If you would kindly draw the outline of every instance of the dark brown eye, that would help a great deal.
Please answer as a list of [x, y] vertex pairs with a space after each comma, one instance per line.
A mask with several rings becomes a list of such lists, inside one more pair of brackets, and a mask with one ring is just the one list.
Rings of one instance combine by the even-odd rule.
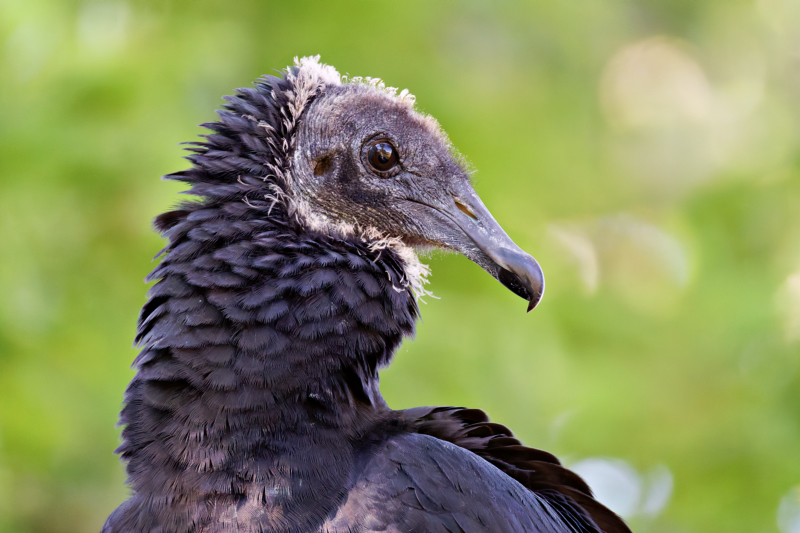
[[397, 152], [393, 146], [387, 141], [376, 141], [369, 149], [367, 155], [367, 159], [370, 165], [376, 170], [380, 172], [386, 172], [394, 168], [398, 163], [398, 157]]

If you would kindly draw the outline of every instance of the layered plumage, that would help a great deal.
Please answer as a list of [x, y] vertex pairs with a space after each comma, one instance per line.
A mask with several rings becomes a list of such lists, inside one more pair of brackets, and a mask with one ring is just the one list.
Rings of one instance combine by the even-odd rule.
[[342, 84], [337, 72], [311, 58], [298, 62], [281, 77], [266, 77], [231, 98], [203, 142], [194, 144], [190, 169], [167, 177], [189, 183], [197, 200], [158, 217], [155, 224], [170, 241], [149, 280], [157, 280], [141, 313], [137, 338], [142, 350], [134, 363], [137, 373], [125, 394], [123, 442], [118, 451], [126, 462], [133, 495], [108, 518], [103, 532], [396, 532], [625, 532], [625, 523], [595, 501], [585, 483], [546, 452], [522, 446], [506, 427], [490, 422], [481, 411], [448, 407], [392, 411], [378, 390], [378, 369], [387, 364], [404, 337], [413, 334], [424, 271], [411, 246], [441, 246], [467, 255], [519, 295], [536, 304], [543, 289], [539, 267], [504, 235], [469, 186], [467, 175], [434, 121], [415, 112], [410, 98], [363, 80]]

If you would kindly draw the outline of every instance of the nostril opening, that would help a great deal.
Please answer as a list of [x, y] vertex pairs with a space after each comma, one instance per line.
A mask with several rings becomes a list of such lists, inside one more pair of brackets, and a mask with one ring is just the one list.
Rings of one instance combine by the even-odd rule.
[[472, 219], [476, 221], [478, 220], [477, 218], [468, 207], [457, 200], [455, 200], [455, 204], [458, 209]]

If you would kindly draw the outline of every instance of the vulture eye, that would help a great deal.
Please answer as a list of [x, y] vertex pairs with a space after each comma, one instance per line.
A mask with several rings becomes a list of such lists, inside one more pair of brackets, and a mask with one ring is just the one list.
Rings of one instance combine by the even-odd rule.
[[398, 165], [398, 157], [396, 149], [388, 142], [384, 140], [380, 140], [372, 143], [367, 153], [367, 161], [377, 172], [388, 172]]

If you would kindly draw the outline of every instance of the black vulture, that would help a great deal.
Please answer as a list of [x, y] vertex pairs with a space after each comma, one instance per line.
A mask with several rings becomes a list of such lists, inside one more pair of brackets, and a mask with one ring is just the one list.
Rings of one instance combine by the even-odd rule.
[[438, 533], [517, 532], [628, 532], [625, 522], [595, 500], [585, 482], [545, 451], [522, 446], [507, 427], [491, 422], [481, 410], [452, 407], [427, 407], [398, 411], [388, 408], [378, 388], [378, 370], [388, 364], [403, 338], [413, 334], [426, 271], [414, 249], [438, 247], [462, 253], [535, 307], [545, 287], [540, 266], [504, 233], [471, 187], [467, 170], [435, 120], [414, 110], [413, 97], [370, 78], [346, 79], [314, 57], [301, 59], [279, 76], [267, 76], [230, 97], [202, 142], [190, 143], [190, 169], [165, 176], [188, 183], [196, 199], [156, 218], [155, 225], [169, 241], [148, 281], [156, 281], [140, 314], [136, 341], [142, 350], [133, 363], [137, 373], [127, 389], [120, 418], [123, 442], [117, 451], [126, 463], [132, 495], [105, 522], [103, 533], [336, 532]]

